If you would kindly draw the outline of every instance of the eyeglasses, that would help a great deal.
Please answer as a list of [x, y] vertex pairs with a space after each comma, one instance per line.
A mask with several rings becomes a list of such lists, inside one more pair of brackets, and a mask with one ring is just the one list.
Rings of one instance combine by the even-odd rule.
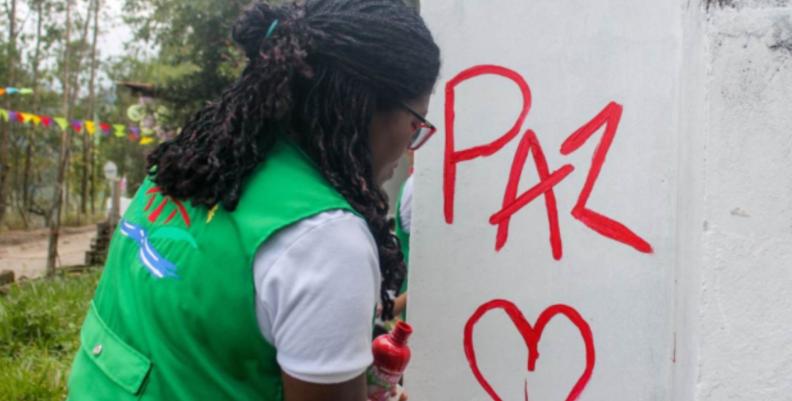
[[408, 146], [408, 149], [414, 151], [419, 148], [436, 132], [437, 128], [426, 120], [424, 117], [403, 103], [401, 103], [401, 107], [407, 111], [420, 121], [414, 133]]

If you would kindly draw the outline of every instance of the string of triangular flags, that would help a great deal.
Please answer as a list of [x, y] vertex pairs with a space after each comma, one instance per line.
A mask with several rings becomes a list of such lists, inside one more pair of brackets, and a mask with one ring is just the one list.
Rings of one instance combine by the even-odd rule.
[[7, 122], [16, 122], [22, 124], [33, 124], [37, 126], [41, 125], [48, 128], [56, 126], [65, 131], [70, 129], [79, 135], [85, 133], [92, 136], [98, 132], [105, 137], [109, 137], [112, 133], [114, 137], [121, 138], [125, 137], [132, 142], [137, 142], [143, 145], [154, 143], [157, 139], [152, 135], [142, 135], [141, 128], [122, 124], [111, 124], [104, 122], [97, 121], [76, 119], [68, 120], [62, 117], [53, 117], [46, 115], [41, 115], [3, 109], [0, 109], [0, 119]]
[[0, 96], [9, 95], [19, 94], [20, 95], [29, 95], [34, 93], [33, 89], [29, 88], [2, 87], [0, 87]]

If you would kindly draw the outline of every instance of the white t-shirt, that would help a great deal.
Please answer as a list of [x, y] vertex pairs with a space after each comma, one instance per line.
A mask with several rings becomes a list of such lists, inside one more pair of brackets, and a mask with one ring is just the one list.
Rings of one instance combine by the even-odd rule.
[[265, 339], [277, 348], [277, 362], [288, 375], [303, 381], [322, 384], [339, 383], [350, 380], [363, 373], [372, 362], [371, 346], [372, 318], [379, 296], [380, 276], [377, 246], [364, 219], [341, 209], [322, 213], [300, 221], [277, 232], [258, 249], [254, 262], [254, 275], [256, 294], [256, 312], [260, 330]]

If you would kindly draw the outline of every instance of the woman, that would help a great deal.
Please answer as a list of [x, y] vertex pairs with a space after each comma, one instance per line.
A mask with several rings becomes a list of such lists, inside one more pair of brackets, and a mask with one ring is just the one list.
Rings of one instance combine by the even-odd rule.
[[239, 80], [218, 99], [193, 116], [176, 139], [162, 144], [148, 158], [150, 173], [116, 230], [103, 275], [81, 333], [82, 347], [75, 360], [70, 381], [70, 400], [366, 400], [365, 370], [371, 362], [370, 343], [372, 316], [378, 300], [386, 317], [392, 315], [393, 297], [404, 277], [402, 257], [387, 214], [387, 200], [379, 186], [390, 177], [403, 151], [418, 146], [434, 131], [424, 118], [439, 69], [439, 50], [419, 15], [399, 0], [308, 0], [305, 4], [274, 7], [258, 3], [243, 14], [233, 29], [233, 37], [250, 60]]

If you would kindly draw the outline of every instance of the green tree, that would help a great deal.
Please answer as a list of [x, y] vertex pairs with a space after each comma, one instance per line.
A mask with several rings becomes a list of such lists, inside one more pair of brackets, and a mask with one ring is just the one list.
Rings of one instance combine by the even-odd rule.
[[[224, 88], [230, 85], [244, 67], [245, 59], [230, 39], [230, 32], [234, 22], [244, 9], [255, 1], [249, 0], [125, 0], [126, 21], [135, 28], [135, 37], [145, 46], [153, 45], [159, 50], [155, 57], [157, 64], [171, 67], [177, 73], [165, 76], [152, 82], [159, 88], [158, 95], [173, 111], [171, 124], [178, 125], [202, 107], [206, 102], [219, 96]], [[420, 0], [405, 0], [408, 4], [418, 7]], [[275, 4], [287, 2], [284, 0], [268, 0]]]
[[217, 97], [233, 80], [243, 67], [240, 55], [230, 40], [230, 30], [235, 19], [252, 0], [221, 1], [211, 0], [126, 0], [127, 21], [136, 28], [135, 37], [147, 46], [153, 45], [159, 49], [156, 59], [157, 65], [170, 67], [172, 72], [179, 72], [157, 79], [154, 83], [158, 88], [158, 97], [170, 106], [174, 123], [178, 124], [202, 106], [207, 100]]
[[[11, 133], [11, 124], [5, 124], [0, 130], [0, 223], [4, 219], [7, 209], [9, 197], [7, 184], [8, 180], [10, 167], [9, 160], [9, 145]], [[8, 61], [7, 66], [7, 76], [10, 82], [15, 81], [17, 68], [16, 61], [18, 57], [17, 38], [19, 32], [17, 20], [17, 0], [12, 0], [7, 5], [7, 13], [9, 22], [8, 27], [8, 33], [6, 57]]]

